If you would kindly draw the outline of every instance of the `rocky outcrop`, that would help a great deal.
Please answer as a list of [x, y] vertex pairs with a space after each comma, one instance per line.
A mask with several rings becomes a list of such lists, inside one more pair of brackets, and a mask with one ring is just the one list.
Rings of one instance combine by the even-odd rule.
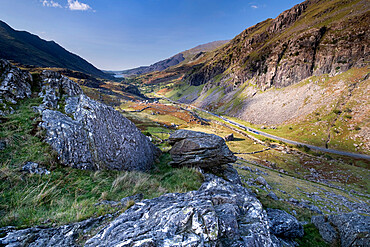
[[350, 213], [346, 214], [337, 215], [321, 216], [312, 216], [312, 223], [318, 228], [321, 235], [326, 242], [333, 244], [337, 244], [340, 242], [341, 246], [345, 247], [356, 246], [370, 246], [370, 217], [357, 214], [358, 213]]
[[200, 132], [185, 130], [178, 130], [169, 136], [169, 143], [174, 147], [169, 151], [174, 162], [170, 163], [174, 166], [195, 166], [203, 168], [208, 168], [220, 166], [226, 164], [235, 162], [236, 158], [227, 146], [223, 138], [220, 137], [213, 134], [209, 134]]
[[[42, 116], [40, 127], [47, 131], [45, 141], [51, 145], [57, 152], [60, 159], [65, 165], [81, 169], [104, 169], [148, 171], [161, 153], [136, 127], [133, 123], [112, 108], [92, 100], [84, 95], [78, 84], [57, 72], [46, 70], [40, 74], [37, 86], [40, 90], [39, 96], [43, 98], [43, 103], [35, 108]], [[12, 112], [11, 104], [16, 104], [18, 100], [31, 96], [31, 85], [32, 79], [31, 75], [13, 66], [7, 60], [0, 60], [0, 79], [1, 83], [0, 90], [0, 101], [1, 105], [0, 116]]]
[[288, 238], [292, 239], [296, 238], [303, 237], [304, 233], [303, 227], [301, 223], [299, 223], [297, 219], [293, 216], [289, 214], [284, 211], [276, 209], [267, 209], [267, 214], [269, 221], [270, 232], [276, 236], [283, 238]]
[[167, 194], [157, 198], [143, 201], [134, 205], [91, 239], [86, 242], [86, 246], [212, 246], [272, 246], [271, 235], [269, 231], [267, 217], [260, 202], [245, 188], [239, 185], [234, 185], [212, 175], [207, 175], [207, 180], [198, 191], [179, 194]]
[[54, 228], [36, 227], [29, 228], [21, 230], [16, 230], [11, 228], [11, 227], [0, 229], [0, 235], [6, 234], [6, 236], [0, 239], [0, 246], [13, 247], [19, 246], [36, 247], [42, 246], [49, 247], [64, 247], [68, 246], [72, 247], [77, 246], [81, 246], [77, 243], [79, 235], [85, 234], [95, 227], [104, 220], [104, 217], [100, 217], [95, 219], [90, 219], [80, 222], [62, 226]]
[[160, 154], [160, 150], [156, 147], [140, 132], [133, 123], [124, 117], [113, 108], [92, 100], [83, 94], [81, 88], [74, 82], [56, 72], [44, 71], [41, 76], [42, 78], [42, 91], [39, 95], [43, 97], [43, 103], [38, 109], [42, 114], [42, 122], [40, 125], [46, 132], [46, 136], [45, 141], [51, 145], [57, 152], [62, 163], [68, 166], [81, 169], [94, 169], [136, 170], [145, 171], [150, 169]]
[[75, 96], [79, 96], [77, 95], [83, 94], [82, 90], [79, 85], [66, 77], [57, 72], [45, 70], [40, 74], [41, 79], [40, 86], [42, 90], [38, 95], [43, 98], [43, 102], [42, 107], [44, 109], [48, 108], [49, 109], [59, 109], [58, 103], [61, 103], [62, 97]]
[[27, 72], [23, 72], [18, 68], [12, 65], [9, 61], [0, 58], [0, 116], [3, 116], [13, 112], [12, 105], [16, 104], [20, 100], [31, 96], [31, 85], [32, 79], [31, 75]]

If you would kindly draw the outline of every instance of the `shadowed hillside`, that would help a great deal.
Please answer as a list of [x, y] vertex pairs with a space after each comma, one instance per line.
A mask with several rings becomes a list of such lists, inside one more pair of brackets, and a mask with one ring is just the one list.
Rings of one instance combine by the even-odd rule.
[[11, 60], [22, 64], [33, 65], [39, 67], [52, 67], [65, 68], [82, 72], [102, 78], [109, 78], [111, 77], [98, 69], [82, 58], [68, 51], [53, 41], [45, 41], [37, 36], [25, 31], [16, 31], [4, 22], [0, 21], [0, 58]]

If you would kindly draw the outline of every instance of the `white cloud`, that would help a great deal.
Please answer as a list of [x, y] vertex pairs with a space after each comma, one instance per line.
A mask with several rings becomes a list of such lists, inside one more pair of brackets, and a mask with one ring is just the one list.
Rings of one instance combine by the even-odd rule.
[[251, 8], [257, 9], [259, 7], [256, 5], [251, 5]]
[[59, 3], [55, 2], [52, 0], [43, 0], [42, 2], [43, 6], [47, 7], [62, 8], [62, 7]]
[[67, 8], [69, 8], [71, 10], [77, 10], [84, 11], [93, 9], [87, 4], [83, 3], [82, 3], [77, 0], [68, 0], [68, 3]]

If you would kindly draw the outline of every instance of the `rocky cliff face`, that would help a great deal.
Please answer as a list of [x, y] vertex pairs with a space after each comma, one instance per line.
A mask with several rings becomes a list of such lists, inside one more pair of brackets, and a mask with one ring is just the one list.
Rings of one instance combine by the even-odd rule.
[[217, 51], [213, 57], [193, 72], [188, 74], [186, 78], [191, 85], [210, 84], [207, 89], [215, 85], [222, 85], [234, 89], [247, 81], [264, 89], [274, 86], [280, 88], [296, 83], [312, 75], [319, 75], [327, 73], [333, 75], [347, 70], [352, 67], [358, 67], [365, 66], [370, 57], [370, 50], [368, 46], [370, 42], [370, 36], [368, 32], [370, 20], [370, 5], [368, 1], [325, 1], [309, 0], [297, 5], [281, 14], [275, 19], [269, 19], [245, 30], [224, 47]]

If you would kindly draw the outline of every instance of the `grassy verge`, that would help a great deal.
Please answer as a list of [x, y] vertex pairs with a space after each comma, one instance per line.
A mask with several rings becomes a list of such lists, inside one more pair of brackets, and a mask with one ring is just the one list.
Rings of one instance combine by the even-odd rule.
[[[117, 209], [104, 205], [95, 206], [96, 203], [102, 200], [118, 200], [137, 193], [143, 193], [145, 198], [153, 198], [168, 192], [182, 192], [198, 189], [202, 181], [202, 176], [194, 170], [186, 168], [180, 169], [175, 169], [167, 165], [171, 158], [167, 153], [161, 157], [160, 161], [150, 173], [118, 171], [85, 171], [61, 166], [57, 161], [56, 156], [48, 145], [42, 142], [42, 133], [37, 128], [38, 115], [32, 111], [32, 106], [40, 104], [40, 99], [30, 99], [22, 102], [18, 105], [15, 113], [2, 120], [0, 131], [0, 140], [6, 143], [5, 149], [0, 150], [0, 227], [11, 225], [20, 228], [43, 224], [48, 225], [56, 223], [57, 225], [75, 221], [79, 221], [87, 218], [117, 211]], [[27, 174], [21, 171], [22, 165], [28, 161], [36, 162], [49, 170], [52, 174], [46, 175]]]

